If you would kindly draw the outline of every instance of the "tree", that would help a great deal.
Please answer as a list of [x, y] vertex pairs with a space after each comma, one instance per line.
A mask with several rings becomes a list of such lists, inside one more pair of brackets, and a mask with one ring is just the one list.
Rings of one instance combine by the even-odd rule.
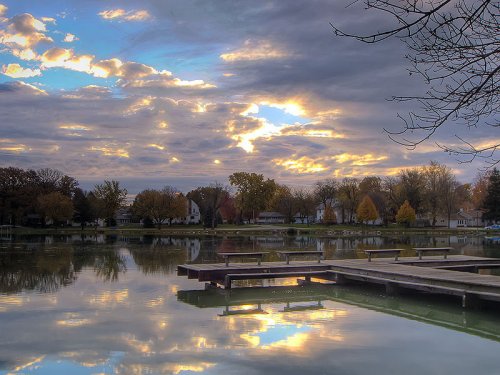
[[424, 209], [423, 203], [424, 199], [425, 183], [425, 177], [422, 171], [418, 168], [414, 168], [412, 169], [404, 169], [400, 171], [399, 178], [400, 178], [403, 196], [409, 203], [414, 209], [417, 214], [421, 214]]
[[95, 186], [93, 193], [97, 199], [100, 207], [99, 206], [100, 215], [106, 219], [107, 226], [111, 226], [114, 221], [114, 217], [118, 209], [122, 207], [125, 202], [127, 194], [127, 190], [124, 188], [120, 188], [119, 182], [114, 180], [110, 181], [105, 180], [103, 184], [99, 184]]
[[405, 224], [409, 228], [410, 224], [416, 221], [416, 216], [415, 211], [411, 206], [407, 199], [399, 209], [397, 213], [396, 218], [397, 223], [401, 224]]
[[134, 200], [132, 207], [132, 210], [134, 214], [143, 219], [151, 219], [158, 227], [160, 229], [163, 222], [167, 220], [171, 215], [169, 210], [169, 206], [166, 195], [160, 191], [154, 190], [144, 190], [138, 194]]
[[484, 202], [484, 207], [485, 211], [483, 217], [486, 220], [496, 222], [500, 219], [500, 172], [495, 168], [494, 168], [489, 178], [489, 184], [487, 190], [486, 196]]
[[375, 205], [369, 196], [366, 194], [361, 202], [358, 206], [356, 214], [358, 221], [366, 224], [370, 221], [375, 221], [379, 216]]
[[[400, 132], [388, 134], [392, 139], [412, 149], [432, 136], [443, 125], [461, 122], [469, 129], [481, 126], [499, 126], [498, 119], [494, 117], [499, 108], [498, 88], [500, 31], [498, 12], [498, 2], [489, 0], [438, 0], [434, 1], [414, 0], [363, 0], [367, 9], [381, 11], [396, 21], [396, 26], [383, 31], [367, 35], [357, 35], [342, 31], [332, 25], [337, 35], [351, 37], [366, 43], [376, 43], [391, 37], [397, 37], [407, 46], [410, 52], [406, 56], [412, 66], [409, 72], [421, 75], [429, 87], [425, 96], [393, 97], [400, 101], [415, 101], [420, 107], [420, 112], [412, 112], [404, 118], [404, 126]], [[492, 142], [484, 146], [472, 143], [457, 136], [464, 145], [459, 147], [440, 145], [443, 149], [452, 153], [467, 156], [464, 161], [470, 161], [478, 156], [484, 157], [495, 165], [500, 161], [495, 155], [500, 143]], [[416, 132], [420, 136], [410, 140], [404, 136]], [[400, 134], [402, 138], [395, 139]]]
[[331, 225], [336, 223], [337, 221], [336, 215], [334, 209], [331, 205], [327, 205], [324, 210], [322, 222], [326, 225]]
[[485, 199], [487, 194], [487, 191], [489, 183], [489, 179], [491, 172], [491, 170], [488, 171], [478, 172], [477, 176], [475, 177], [473, 185], [471, 189], [471, 198], [474, 209], [479, 209], [483, 208]]
[[197, 203], [200, 209], [203, 220], [204, 226], [215, 229], [217, 225], [217, 218], [220, 213], [219, 211], [224, 204], [231, 198], [227, 187], [224, 186], [220, 183], [216, 182], [208, 186], [198, 188], [188, 193], [187, 197]]
[[81, 229], [83, 230], [87, 222], [93, 222], [96, 218], [96, 212], [93, 206], [92, 201], [96, 199], [91, 192], [84, 192], [81, 188], [76, 188], [73, 198], [74, 212], [73, 219], [81, 224]]
[[74, 209], [73, 204], [70, 198], [66, 196], [59, 192], [52, 192], [38, 197], [38, 207], [39, 211], [43, 217], [52, 221], [54, 226], [59, 222], [68, 220], [72, 218]]
[[436, 224], [438, 214], [443, 213], [447, 214], [453, 205], [448, 206], [447, 204], [451, 202], [449, 199], [452, 193], [450, 185], [454, 179], [454, 177], [450, 168], [435, 161], [431, 161], [429, 165], [422, 168], [422, 171], [424, 179], [424, 190], [423, 199], [427, 210], [431, 217], [431, 223], [434, 228]]
[[279, 212], [284, 215], [287, 223], [292, 223], [294, 219], [294, 216], [298, 209], [298, 205], [293, 193], [289, 187], [285, 185], [276, 185], [275, 191], [270, 201], [268, 206], [269, 210]]
[[354, 222], [354, 217], [355, 211], [359, 202], [359, 183], [357, 179], [353, 178], [344, 178], [341, 182], [338, 188], [338, 195], [341, 207], [342, 213], [342, 223], [345, 223], [345, 217], [344, 213], [347, 212], [347, 222], [350, 223]]
[[165, 186], [161, 191], [161, 193], [164, 198], [166, 207], [166, 211], [168, 212], [169, 225], [172, 225], [172, 221], [176, 218], [181, 218], [187, 216], [187, 201], [186, 197], [175, 188], [171, 186]]
[[272, 197], [276, 188], [276, 184], [274, 180], [270, 179], [264, 179], [264, 175], [260, 174], [243, 172], [235, 172], [228, 177], [231, 185], [236, 187], [237, 191], [236, 198], [236, 205], [240, 210], [241, 216], [245, 215], [249, 218], [255, 219], [256, 212], [264, 210]]
[[302, 222], [305, 220], [308, 226], [309, 224], [309, 218], [314, 211], [315, 207], [315, 200], [314, 193], [306, 189], [296, 189], [293, 193], [294, 199], [296, 203], [298, 212]]

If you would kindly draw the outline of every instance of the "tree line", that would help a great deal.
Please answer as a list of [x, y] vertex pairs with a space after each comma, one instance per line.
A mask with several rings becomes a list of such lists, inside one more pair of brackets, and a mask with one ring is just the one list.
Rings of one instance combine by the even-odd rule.
[[[438, 217], [445, 217], [449, 220], [459, 209], [470, 210], [482, 210], [484, 219], [490, 222], [500, 220], [500, 174], [497, 169], [479, 173], [472, 183], [460, 183], [449, 167], [432, 161], [428, 165], [400, 170], [397, 175], [384, 177], [370, 176], [359, 178], [326, 179], [317, 181], [310, 187], [293, 187], [279, 183], [261, 174], [248, 172], [235, 172], [228, 177], [229, 185], [214, 183], [196, 188], [184, 194], [170, 185], [160, 190], [146, 189], [136, 195], [130, 210], [137, 221], [141, 220], [146, 225], [174, 225], [176, 218], [185, 218], [191, 214], [189, 200], [193, 201], [198, 205], [204, 226], [214, 228], [223, 221], [230, 223], [254, 222], [262, 211], [280, 212], [287, 223], [298, 222], [309, 223], [310, 218], [315, 216], [318, 205], [323, 211], [321, 222], [325, 224], [352, 224], [356, 222], [367, 223], [377, 220], [381, 225], [396, 222], [409, 225], [418, 217], [427, 217], [430, 226], [436, 226]], [[49, 222], [55, 225], [71, 220], [83, 225], [94, 222], [99, 218], [105, 220], [106, 226], [115, 225], [115, 215], [119, 209], [125, 207], [127, 190], [121, 186], [119, 181], [105, 181], [90, 191], [82, 191], [77, 180], [55, 169], [25, 170], [18, 168], [0, 168], [0, 224], [23, 225], [45, 225]]]

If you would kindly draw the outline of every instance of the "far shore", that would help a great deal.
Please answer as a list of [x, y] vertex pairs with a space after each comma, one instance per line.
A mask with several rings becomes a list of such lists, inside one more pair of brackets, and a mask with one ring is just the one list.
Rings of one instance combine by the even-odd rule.
[[146, 228], [135, 226], [101, 227], [85, 227], [82, 231], [81, 227], [48, 227], [42, 228], [18, 227], [3, 229], [4, 234], [8, 233], [19, 235], [77, 235], [81, 234], [90, 235], [100, 234], [113, 235], [128, 235], [132, 236], [143, 235], [163, 236], [178, 235], [190, 236], [209, 235], [309, 235], [325, 236], [388, 235], [420, 234], [439, 235], [485, 235], [499, 232], [476, 227], [462, 228], [429, 227], [421, 228], [408, 228], [396, 225], [384, 226], [350, 225], [337, 225], [329, 226], [314, 224], [308, 225], [286, 224], [266, 225], [233, 225], [225, 224], [213, 229], [195, 225], [165, 226], [159, 228]]

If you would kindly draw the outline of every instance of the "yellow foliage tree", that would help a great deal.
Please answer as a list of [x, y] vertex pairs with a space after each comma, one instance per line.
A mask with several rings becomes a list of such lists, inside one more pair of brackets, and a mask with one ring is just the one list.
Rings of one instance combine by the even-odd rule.
[[331, 225], [336, 223], [337, 222], [336, 217], [334, 210], [331, 206], [332, 205], [327, 204], [325, 207], [325, 209], [323, 217], [323, 223], [327, 225]]
[[416, 216], [415, 211], [411, 206], [408, 201], [409, 200], [405, 200], [405, 201], [399, 209], [397, 213], [396, 218], [397, 223], [401, 224], [405, 224], [409, 228], [410, 224], [416, 221]]
[[356, 214], [357, 214], [357, 219], [359, 222], [368, 223], [369, 221], [373, 221], [377, 219], [379, 215], [375, 206], [371, 198], [366, 194], [361, 202], [358, 206]]

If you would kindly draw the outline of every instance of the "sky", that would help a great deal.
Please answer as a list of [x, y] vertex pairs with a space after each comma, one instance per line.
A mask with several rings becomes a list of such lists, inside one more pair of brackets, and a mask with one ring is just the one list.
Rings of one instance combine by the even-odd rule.
[[64, 1], [0, 0], [0, 165], [27, 168], [55, 168], [78, 179], [87, 189], [105, 179], [118, 179], [132, 192], [169, 185], [184, 191], [217, 181], [225, 183], [228, 175], [237, 171], [256, 172], [292, 186], [308, 186], [321, 179], [333, 178], [395, 175], [403, 168], [425, 165], [434, 160], [448, 165], [462, 182], [470, 182], [483, 165], [478, 161], [463, 164], [440, 149], [435, 143], [457, 144], [457, 135], [480, 144], [490, 142], [493, 134], [481, 129], [469, 129], [452, 124], [438, 131], [432, 139], [411, 150], [391, 141], [383, 129], [398, 131], [404, 123], [396, 115], [415, 110], [415, 104], [390, 101], [391, 96], [422, 95], [426, 88], [420, 77], [409, 74], [404, 45], [396, 39], [370, 46], [334, 35], [330, 22], [344, 30], [363, 34], [391, 27], [393, 20], [380, 14], [364, 10], [361, 4], [347, 0], [272, 1], [254, 0], [181, 0]]

